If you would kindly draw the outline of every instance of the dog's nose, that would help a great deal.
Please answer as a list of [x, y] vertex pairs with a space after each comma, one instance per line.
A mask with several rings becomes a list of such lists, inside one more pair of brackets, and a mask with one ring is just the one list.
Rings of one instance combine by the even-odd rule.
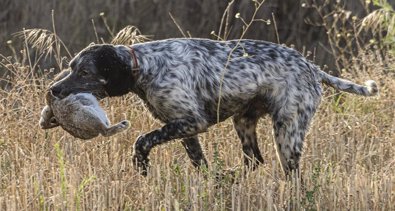
[[61, 97], [60, 96], [62, 89], [60, 87], [56, 86], [52, 87], [51, 86], [50, 90], [53, 96], [57, 97]]

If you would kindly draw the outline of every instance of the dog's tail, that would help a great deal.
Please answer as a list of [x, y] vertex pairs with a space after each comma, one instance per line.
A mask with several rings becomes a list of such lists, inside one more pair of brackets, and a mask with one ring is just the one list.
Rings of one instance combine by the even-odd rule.
[[365, 86], [359, 85], [353, 82], [333, 76], [328, 74], [323, 71], [319, 70], [319, 73], [321, 77], [322, 82], [338, 90], [365, 96], [373, 96], [378, 94], [378, 87], [375, 81], [371, 80], [369, 80], [365, 82]]

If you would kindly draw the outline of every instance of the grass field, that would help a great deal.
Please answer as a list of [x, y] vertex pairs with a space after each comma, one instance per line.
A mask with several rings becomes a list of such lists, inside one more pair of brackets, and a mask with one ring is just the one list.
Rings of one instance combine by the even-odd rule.
[[[395, 60], [389, 55], [383, 58], [372, 47], [366, 49], [350, 59], [349, 69], [341, 76], [360, 83], [369, 79], [377, 80], [380, 90], [379, 96], [369, 98], [348, 94], [337, 95], [331, 88], [325, 87], [324, 97], [307, 136], [301, 163], [301, 176], [304, 181], [285, 179], [276, 156], [271, 133], [272, 124], [268, 118], [262, 118], [258, 127], [259, 145], [266, 163], [256, 170], [243, 177], [241, 146], [230, 120], [219, 124], [200, 136], [201, 142], [210, 165], [207, 171], [199, 172], [193, 168], [179, 140], [156, 148], [150, 153], [151, 169], [147, 177], [142, 177], [132, 167], [131, 154], [134, 141], [139, 135], [160, 127], [161, 123], [153, 119], [138, 98], [134, 94], [103, 100], [102, 105], [113, 123], [126, 118], [132, 122], [129, 131], [107, 138], [100, 137], [89, 141], [85, 141], [74, 138], [59, 128], [44, 131], [39, 128], [38, 123], [40, 112], [44, 105], [44, 93], [53, 75], [52, 70], [42, 70], [29, 59], [27, 48], [11, 57], [1, 56], [1, 66], [9, 72], [2, 80], [4, 85], [0, 92], [0, 210], [230, 210], [394, 210], [395, 201]], [[236, 171], [234, 178], [226, 174], [220, 181], [214, 176], [230, 168]]]

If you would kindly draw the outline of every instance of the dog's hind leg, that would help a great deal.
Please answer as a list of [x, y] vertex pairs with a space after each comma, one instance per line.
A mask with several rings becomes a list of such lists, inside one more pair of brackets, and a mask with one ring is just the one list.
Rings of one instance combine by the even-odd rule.
[[197, 135], [194, 136], [186, 138], [183, 138], [181, 142], [187, 152], [188, 156], [190, 159], [193, 165], [194, 166], [198, 168], [202, 167], [200, 166], [206, 166], [207, 168], [207, 162], [205, 158]]
[[303, 103], [298, 104], [300, 105], [292, 105], [294, 109], [287, 109], [286, 105], [282, 110], [288, 111], [285, 113], [279, 112], [273, 116], [273, 129], [276, 147], [277, 154], [281, 164], [281, 166], [287, 177], [294, 171], [297, 176], [299, 173], [299, 162], [301, 155], [305, 136], [308, 130], [309, 125], [314, 114], [316, 109], [314, 105], [307, 105]]
[[241, 141], [242, 145], [242, 149], [244, 153], [244, 162], [246, 166], [250, 169], [254, 170], [258, 165], [264, 162], [259, 149], [257, 141], [257, 137], [256, 128], [258, 120], [260, 116], [252, 115], [248, 113], [241, 116], [235, 116], [233, 120], [236, 131]]
[[129, 128], [130, 124], [129, 121], [125, 120], [123, 121], [122, 121], [109, 127], [103, 126], [101, 133], [103, 136], [108, 137], [120, 132], [121, 132]]

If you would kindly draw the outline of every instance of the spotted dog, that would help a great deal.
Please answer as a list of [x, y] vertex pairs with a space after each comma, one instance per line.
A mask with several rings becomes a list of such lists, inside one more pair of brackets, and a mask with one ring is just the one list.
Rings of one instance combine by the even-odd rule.
[[198, 134], [206, 131], [208, 127], [232, 117], [236, 131], [241, 141], [245, 163], [250, 168], [254, 168], [263, 161], [257, 142], [256, 126], [259, 118], [268, 113], [272, 120], [276, 147], [282, 168], [286, 174], [298, 168], [305, 136], [312, 118], [320, 102], [322, 94], [321, 82], [323, 82], [339, 90], [366, 96], [376, 95], [378, 89], [374, 81], [367, 81], [365, 87], [352, 82], [332, 76], [322, 71], [293, 49], [265, 41], [244, 40], [217, 41], [206, 39], [167, 39], [128, 46], [120, 45], [95, 45], [87, 47], [74, 57], [70, 64], [73, 72], [67, 77], [51, 86], [52, 93], [61, 98], [75, 92], [90, 92], [99, 97], [124, 95], [130, 92], [137, 94], [144, 102], [154, 117], [162, 121], [164, 126], [139, 137], [135, 143], [133, 157], [136, 167], [146, 174], [149, 151], [156, 146], [180, 138], [194, 166], [198, 167], [207, 163], [198, 140]]

